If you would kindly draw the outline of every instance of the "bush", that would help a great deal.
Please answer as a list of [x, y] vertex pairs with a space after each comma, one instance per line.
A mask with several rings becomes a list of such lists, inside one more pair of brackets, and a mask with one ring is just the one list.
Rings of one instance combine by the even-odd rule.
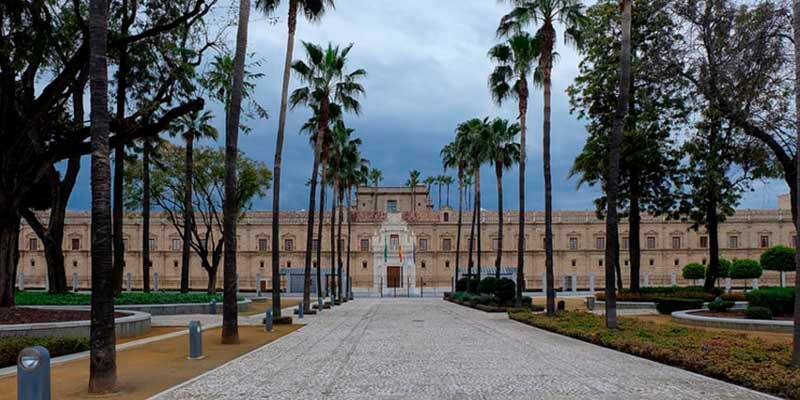
[[[725, 294], [723, 289], [719, 288], [715, 288], [711, 294], [704, 291], [702, 286], [695, 286], [681, 287], [675, 286], [673, 287], [658, 287], [640, 288], [639, 292], [632, 292], [629, 290], [622, 290], [617, 295], [617, 301], [646, 302], [653, 302], [660, 298], [680, 298], [699, 299], [710, 302], [719, 296], [726, 300], [736, 300], [734, 301], [744, 300], [743, 294], [737, 292]], [[594, 296], [599, 300], [603, 301], [605, 298], [604, 293], [598, 293]]]
[[724, 258], [719, 258], [719, 264], [718, 277], [721, 278], [729, 278], [730, 276], [730, 270], [732, 263], [728, 260]]
[[469, 301], [472, 297], [473, 296], [468, 293], [463, 291], [459, 291], [459, 292], [454, 293], [451, 295], [451, 299], [455, 301], [460, 301], [464, 302]]
[[795, 270], [795, 250], [786, 246], [778, 245], [767, 250], [761, 255], [760, 260], [761, 265], [765, 270], [780, 271], [791, 271]]
[[655, 300], [656, 302], [656, 309], [661, 314], [670, 315], [672, 312], [696, 309], [701, 309], [703, 305], [703, 299], [671, 298], [660, 298]]
[[524, 307], [531, 307], [533, 303], [532, 302], [532, 298], [528, 296], [523, 296], [522, 298], [521, 305]]
[[773, 316], [769, 308], [763, 307], [754, 306], [750, 306], [745, 310], [745, 314], [748, 319], [771, 320]]
[[690, 263], [683, 267], [682, 274], [683, 278], [692, 280], [703, 279], [706, 273], [706, 268], [704, 265], [697, 263]]
[[481, 294], [482, 295], [473, 296], [467, 301], [473, 305], [495, 305], [497, 302], [493, 295]]
[[[222, 294], [212, 295], [204, 293], [189, 293], [185, 294], [177, 292], [155, 292], [151, 293], [135, 292], [123, 292], [116, 297], [115, 301], [115, 305], [152, 304], [204, 303], [208, 303], [215, 299], [218, 302], [222, 302], [223, 298]], [[43, 292], [18, 292], [14, 295], [16, 304], [21, 306], [40, 305], [89, 305], [91, 300], [91, 294], [75, 293], [53, 294]]]
[[708, 304], [708, 310], [715, 312], [726, 312], [730, 310], [735, 304], [735, 302], [731, 301], [722, 300], [721, 298], [717, 298], [716, 300]]
[[479, 293], [494, 294], [497, 284], [497, 279], [493, 277], [488, 277], [481, 280], [479, 286]]
[[18, 354], [24, 348], [38, 345], [46, 348], [52, 357], [81, 352], [89, 350], [89, 340], [85, 338], [36, 337], [10, 337], [0, 339], [0, 368], [9, 366], [16, 365]]
[[763, 271], [761, 265], [757, 261], [748, 259], [740, 259], [733, 262], [729, 271], [730, 278], [735, 279], [755, 279], [761, 277]]
[[768, 308], [773, 315], [791, 315], [794, 311], [795, 295], [794, 288], [764, 288], [747, 292], [746, 297], [751, 307], [759, 307]]
[[500, 303], [504, 305], [509, 303], [513, 301], [516, 293], [516, 285], [513, 280], [506, 278], [501, 278], [497, 283], [495, 292], [495, 296]]
[[[478, 292], [479, 284], [479, 280], [477, 277], [469, 278], [465, 277], [461, 278], [457, 281], [456, 288], [456, 292], [471, 292], [475, 293]], [[467, 286], [469, 282], [469, 288]]]

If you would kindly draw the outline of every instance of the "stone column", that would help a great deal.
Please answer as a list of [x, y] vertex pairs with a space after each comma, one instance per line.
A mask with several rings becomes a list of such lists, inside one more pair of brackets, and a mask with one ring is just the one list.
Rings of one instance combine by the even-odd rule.
[[256, 275], [256, 297], [260, 297], [261, 295], [261, 283], [262, 277], [260, 272], [259, 271]]
[[542, 290], [543, 294], [547, 295], [547, 286], [546, 273], [542, 273]]
[[643, 287], [649, 287], [649, 272], [644, 272], [643, 277], [644, 280]]
[[676, 272], [672, 272], [671, 275], [671, 286], [677, 286], [677, 276]]
[[562, 291], [566, 291], [567, 289], [567, 276], [566, 274], [562, 274], [562, 280], [561, 285]]
[[129, 272], [126, 275], [126, 290], [127, 292], [131, 292], [132, 290], [132, 274], [133, 273]]
[[725, 291], [726, 293], [730, 293], [731, 291], [731, 278], [727, 277], [729, 278], [725, 278]]
[[595, 293], [595, 276], [594, 272], [590, 272], [589, 275], [589, 289], [590, 293]]
[[574, 272], [571, 276], [571, 290], [573, 293], [577, 292], [577, 278], [575, 273]]
[[752, 286], [753, 290], [755, 290], [759, 289], [759, 279], [757, 278], [752, 280]]
[[153, 288], [155, 292], [158, 292], [159, 290], [159, 276], [158, 272], [154, 272], [153, 275]]
[[23, 274], [22, 272], [18, 274], [18, 290], [21, 291], [25, 291], [25, 279], [24, 272]]
[[72, 275], [72, 286], [73, 292], [77, 292], [78, 290], [78, 276], [77, 272], [73, 272]]

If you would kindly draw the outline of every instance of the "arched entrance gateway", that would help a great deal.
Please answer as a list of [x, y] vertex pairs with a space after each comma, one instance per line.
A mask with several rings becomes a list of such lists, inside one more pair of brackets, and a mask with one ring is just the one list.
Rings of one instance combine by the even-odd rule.
[[416, 251], [415, 247], [416, 236], [403, 219], [401, 213], [387, 213], [386, 219], [376, 231], [372, 238], [373, 267], [373, 292], [391, 296], [398, 295], [418, 296], [419, 292], [416, 286]]

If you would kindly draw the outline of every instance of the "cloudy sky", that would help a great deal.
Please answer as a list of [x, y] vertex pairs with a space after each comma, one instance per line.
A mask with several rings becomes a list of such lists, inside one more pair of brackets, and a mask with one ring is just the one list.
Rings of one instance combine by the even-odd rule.
[[[509, 103], [500, 108], [493, 104], [486, 87], [486, 79], [493, 66], [486, 57], [487, 50], [497, 42], [494, 34], [497, 22], [510, 7], [491, 0], [404, 0], [336, 0], [337, 7], [320, 22], [311, 24], [301, 19], [298, 25], [295, 59], [304, 57], [300, 40], [317, 43], [354, 44], [349, 60], [351, 68], [364, 68], [369, 73], [364, 82], [366, 93], [361, 116], [347, 115], [346, 121], [362, 139], [364, 156], [383, 172], [386, 185], [403, 185], [411, 168], [420, 170], [423, 176], [442, 174], [439, 150], [453, 138], [455, 125], [472, 117], [498, 116], [516, 119], [515, 104]], [[570, 114], [566, 89], [576, 76], [580, 55], [559, 41], [559, 60], [554, 72], [552, 122], [552, 154], [554, 208], [563, 210], [591, 209], [598, 190], [591, 188], [576, 188], [576, 180], [568, 177], [570, 165], [587, 137], [583, 122]], [[273, 162], [282, 71], [286, 40], [285, 20], [287, 0], [277, 14], [281, 21], [274, 25], [256, 11], [251, 15], [248, 50], [263, 60], [262, 69], [266, 76], [257, 84], [256, 99], [272, 113], [270, 120], [249, 122], [254, 132], [240, 138], [240, 145], [249, 157], [261, 160], [271, 167]], [[296, 210], [307, 207], [307, 190], [305, 183], [309, 178], [312, 159], [307, 137], [298, 133], [299, 127], [309, 116], [308, 109], [298, 108], [288, 114], [282, 182], [281, 209]], [[529, 111], [527, 209], [542, 209], [544, 202], [541, 152], [542, 126], [542, 92], [533, 91]], [[757, 190], [747, 195], [741, 204], [743, 208], [775, 207], [777, 195], [787, 190], [780, 182], [756, 183]], [[73, 209], [89, 209], [89, 165], [85, 161], [78, 186], [69, 205]], [[490, 210], [497, 206], [494, 171], [486, 166], [482, 172], [483, 206]], [[517, 170], [507, 172], [504, 184], [507, 209], [517, 209]], [[271, 208], [271, 193], [266, 198], [257, 200], [253, 205], [258, 209]], [[220, 107], [211, 106], [218, 116], [216, 123], [222, 133], [223, 122]], [[291, 82], [290, 90], [298, 86], [297, 79]]]

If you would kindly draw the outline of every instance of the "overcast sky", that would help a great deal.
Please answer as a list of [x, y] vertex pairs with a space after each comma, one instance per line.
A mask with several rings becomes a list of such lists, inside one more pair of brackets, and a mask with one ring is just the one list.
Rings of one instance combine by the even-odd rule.
[[[351, 69], [364, 68], [369, 74], [363, 82], [366, 89], [362, 114], [345, 116], [347, 123], [363, 141], [363, 153], [373, 166], [383, 171], [386, 185], [403, 185], [410, 169], [419, 169], [423, 176], [442, 174], [439, 150], [453, 138], [456, 124], [472, 117], [499, 116], [510, 119], [516, 118], [515, 103], [509, 103], [500, 108], [493, 104], [485, 82], [493, 66], [486, 57], [487, 50], [497, 42], [494, 33], [498, 22], [509, 6], [490, 0], [336, 0], [337, 6], [318, 23], [311, 24], [300, 18], [294, 59], [304, 58], [300, 40], [317, 43], [354, 44], [349, 60]], [[560, 56], [553, 75], [552, 154], [554, 208], [564, 210], [591, 209], [598, 190], [591, 188], [576, 188], [576, 180], [568, 178], [571, 163], [580, 150], [587, 135], [583, 122], [570, 114], [566, 89], [576, 76], [580, 55], [559, 40], [557, 50]], [[282, 71], [286, 40], [285, 19], [287, 0], [277, 14], [281, 21], [273, 25], [255, 11], [251, 15], [248, 50], [263, 60], [262, 69], [266, 76], [257, 84], [256, 99], [272, 113], [270, 120], [250, 122], [254, 132], [240, 138], [240, 147], [250, 157], [264, 161], [271, 168], [273, 162]], [[305, 183], [309, 178], [313, 156], [306, 136], [298, 134], [299, 127], [310, 116], [309, 109], [300, 108], [288, 114], [280, 206], [287, 211], [307, 208], [308, 195]], [[541, 148], [542, 130], [542, 91], [531, 92], [528, 117], [528, 156], [526, 209], [541, 210], [544, 203]], [[757, 190], [745, 196], [741, 208], [776, 207], [776, 196], [787, 191], [782, 182], [756, 183]], [[70, 209], [89, 209], [89, 163], [84, 161], [79, 183], [70, 202]], [[496, 183], [493, 170], [486, 166], [482, 171], [483, 206], [488, 209], [497, 208]], [[517, 168], [507, 173], [504, 180], [505, 209], [518, 209]], [[267, 197], [253, 202], [256, 209], [271, 208], [271, 191]], [[217, 115], [216, 126], [223, 132], [223, 119], [219, 106], [211, 106]], [[298, 87], [298, 80], [292, 79], [290, 90]], [[453, 188], [450, 202], [458, 198]]]

